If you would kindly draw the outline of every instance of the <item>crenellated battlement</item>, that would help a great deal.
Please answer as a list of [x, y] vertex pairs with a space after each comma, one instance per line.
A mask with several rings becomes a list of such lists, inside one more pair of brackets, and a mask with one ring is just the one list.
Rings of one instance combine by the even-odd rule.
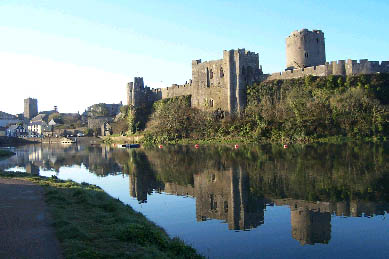
[[245, 50], [245, 48], [241, 48], [243, 49], [231, 50], [224, 50], [223, 52], [224, 56], [229, 54], [230, 53], [234, 55], [240, 55], [242, 57], [249, 57], [258, 58], [259, 56], [259, 54], [254, 52], [248, 51], [250, 50]]
[[161, 90], [162, 92], [165, 91], [173, 91], [181, 89], [181, 90], [186, 89], [187, 89], [192, 86], [191, 79], [188, 84], [186, 81], [186, 83], [181, 85], [177, 84], [173, 84], [169, 87], [163, 88], [158, 89]]
[[305, 29], [297, 30], [293, 31], [288, 37], [288, 38], [304, 36], [305, 35], [313, 34], [320, 35], [324, 35], [323, 31], [321, 30], [314, 30], [310, 31], [310, 30], [303, 28]]
[[267, 77], [267, 80], [286, 79], [290, 79], [302, 77], [309, 75], [318, 76], [324, 76], [328, 75], [328, 67], [331, 65], [327, 64], [323, 65], [308, 67], [300, 69], [295, 69], [287, 70], [282, 72], [274, 73]]
[[267, 80], [285, 79], [289, 79], [303, 77], [309, 75], [317, 76], [340, 75], [344, 76], [349, 75], [367, 74], [382, 73], [389, 73], [389, 61], [370, 61], [367, 59], [355, 60], [347, 59], [349, 60], [342, 60], [327, 62], [324, 65], [308, 67], [300, 69], [293, 69], [287, 70], [283, 72], [273, 73], [267, 77]]

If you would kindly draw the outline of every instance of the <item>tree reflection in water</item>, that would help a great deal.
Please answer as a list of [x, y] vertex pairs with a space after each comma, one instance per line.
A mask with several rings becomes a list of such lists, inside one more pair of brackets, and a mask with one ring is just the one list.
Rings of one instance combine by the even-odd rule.
[[302, 244], [329, 243], [331, 236], [331, 215], [353, 217], [383, 215], [388, 208], [389, 194], [389, 183], [388, 148], [387, 144], [354, 143], [339, 145], [329, 144], [298, 146], [294, 146], [286, 150], [279, 146], [265, 145], [249, 146], [235, 150], [229, 147], [217, 146], [206, 146], [196, 149], [189, 146], [169, 146], [164, 149], [147, 149], [125, 150], [113, 149], [107, 146], [98, 147], [82, 146], [31, 145], [16, 150], [17, 155], [5, 161], [0, 161], [0, 169], [23, 165], [28, 173], [38, 174], [39, 168], [56, 171], [65, 166], [84, 165], [89, 171], [100, 176], [116, 174], [125, 174], [129, 176], [129, 195], [135, 198], [141, 203], [147, 202], [147, 197], [155, 191], [178, 195], [191, 196], [196, 199], [196, 221], [211, 219], [225, 220], [230, 230], [248, 230], [264, 224], [264, 212], [267, 206], [290, 206], [292, 237]]

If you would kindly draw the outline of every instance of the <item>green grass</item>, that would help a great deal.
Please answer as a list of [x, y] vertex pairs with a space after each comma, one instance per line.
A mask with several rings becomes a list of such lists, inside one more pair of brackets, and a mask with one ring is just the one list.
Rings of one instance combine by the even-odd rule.
[[195, 250], [177, 238], [171, 239], [164, 230], [149, 221], [140, 213], [134, 211], [131, 207], [112, 197], [107, 194], [97, 186], [84, 183], [80, 184], [70, 181], [62, 181], [55, 176], [51, 178], [41, 177], [34, 177], [24, 174], [0, 172], [0, 177], [6, 177], [21, 178], [42, 185], [45, 191], [45, 197], [53, 219], [53, 224], [63, 249], [65, 258], [182, 258], [203, 258]]

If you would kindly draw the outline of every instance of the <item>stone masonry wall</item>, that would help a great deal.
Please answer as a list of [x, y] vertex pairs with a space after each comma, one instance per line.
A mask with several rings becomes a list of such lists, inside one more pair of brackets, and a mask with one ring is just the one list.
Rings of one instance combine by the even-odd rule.
[[192, 61], [192, 79], [182, 85], [175, 84], [168, 88], [152, 89], [144, 86], [143, 82], [143, 78], [135, 78], [133, 83], [128, 83], [127, 88], [127, 103], [136, 107], [148, 103], [152, 103], [161, 99], [189, 95], [191, 96], [191, 102], [192, 106], [202, 110], [213, 111], [218, 110], [230, 113], [241, 112], [244, 108], [246, 104], [246, 86], [255, 82], [259, 82], [263, 72], [259, 66], [258, 54], [242, 49], [234, 50], [224, 51], [223, 55], [223, 59], [204, 62], [197, 60]]
[[259, 58], [257, 53], [250, 52], [243, 49], [224, 51], [224, 58], [229, 67], [228, 72], [227, 83], [229, 90], [229, 107], [231, 113], [239, 113], [243, 111], [246, 105], [246, 94], [247, 86], [259, 81], [262, 74], [262, 70], [259, 66]]
[[177, 97], [178, 96], [192, 95], [192, 86], [191, 82], [181, 85], [174, 84], [170, 87], [159, 89], [152, 89], [154, 90], [158, 90], [161, 92], [160, 97], [161, 99]]
[[228, 90], [226, 82], [226, 72], [228, 69], [224, 59], [219, 60], [211, 61], [201, 63], [201, 60], [196, 60], [192, 61], [192, 106], [200, 109], [207, 110], [215, 110], [220, 109], [225, 111], [229, 111], [228, 94]]
[[268, 76], [267, 79], [268, 80], [290, 79], [303, 77], [308, 75], [317, 76], [340, 75], [344, 76], [349, 75], [367, 74], [382, 73], [389, 73], [389, 61], [382, 61], [381, 63], [377, 61], [368, 61], [367, 59], [363, 59], [358, 62], [355, 60], [349, 60], [345, 61], [343, 60], [328, 62], [324, 65], [302, 68], [304, 69], [297, 69], [287, 70], [283, 72], [278, 73], [274, 73]]

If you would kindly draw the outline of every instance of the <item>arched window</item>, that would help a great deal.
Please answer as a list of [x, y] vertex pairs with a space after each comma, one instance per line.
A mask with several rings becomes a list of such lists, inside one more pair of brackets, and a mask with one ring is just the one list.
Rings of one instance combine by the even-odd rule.
[[213, 70], [211, 68], [210, 73], [210, 79], [213, 79]]

